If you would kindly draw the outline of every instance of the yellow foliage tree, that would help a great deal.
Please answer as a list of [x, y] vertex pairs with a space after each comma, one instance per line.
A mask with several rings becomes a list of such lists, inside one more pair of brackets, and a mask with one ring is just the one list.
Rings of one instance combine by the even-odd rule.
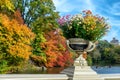
[[14, 11], [14, 6], [10, 0], [0, 0], [0, 10], [4, 9], [2, 10], [7, 9], [11, 11]]
[[33, 40], [35, 36], [34, 33], [32, 33], [31, 29], [30, 29], [24, 24], [17, 23], [19, 22], [15, 19], [11, 19], [5, 15], [4, 14], [0, 14], [0, 57], [1, 55], [0, 60], [4, 60], [7, 61], [7, 65], [11, 66], [12, 65], [19, 65], [20, 63], [21, 62], [29, 59], [30, 54], [32, 54], [31, 50], [32, 50], [31, 46], [29, 45], [31, 45], [31, 41]]

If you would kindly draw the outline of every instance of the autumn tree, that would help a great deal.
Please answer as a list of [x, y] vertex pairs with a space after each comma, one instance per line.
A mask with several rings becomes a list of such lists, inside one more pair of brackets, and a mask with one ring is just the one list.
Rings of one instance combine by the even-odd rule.
[[41, 46], [40, 44], [42, 50], [45, 54], [46, 56], [37, 55], [37, 56], [33, 54], [31, 57], [31, 59], [35, 62], [37, 66], [41, 66], [52, 67], [58, 66], [56, 67], [61, 66], [67, 66], [73, 63], [73, 54], [68, 51], [66, 44], [66, 39], [57, 31], [59, 30], [53, 30], [49, 32], [44, 34], [44, 35], [46, 39], [46, 41], [42, 43], [41, 42]]
[[0, 64], [1, 62], [0, 66], [1, 70], [0, 68], [0, 72], [2, 72], [6, 70], [6, 67], [17, 66], [21, 64], [21, 62], [27, 61], [30, 58], [28, 57], [32, 54], [31, 50], [32, 52], [32, 47], [30, 46], [31, 42], [34, 38], [35, 34], [34, 36], [34, 33], [31, 32], [31, 29], [30, 29], [24, 24], [17, 23], [19, 22], [15, 19], [12, 19], [7, 16], [4, 14], [0, 14]]
[[[72, 54], [67, 50], [66, 49], [65, 41], [64, 37], [60, 36], [61, 40], [62, 41], [58, 41], [58, 36], [55, 34], [53, 34], [57, 31], [55, 31], [58, 26], [56, 21], [59, 16], [58, 17], [58, 12], [55, 11], [55, 7], [52, 0], [11, 0], [15, 3], [14, 4], [16, 10], [19, 9], [22, 14], [23, 20], [24, 18], [24, 23], [26, 23], [32, 30], [36, 35], [36, 38], [34, 40], [32, 45], [34, 49], [33, 50], [33, 55], [31, 55], [31, 59], [39, 66], [43, 65], [48, 67], [59, 66], [64, 66], [70, 63], [72, 59]], [[64, 47], [63, 45], [62, 43], [64, 43]]]
[[57, 32], [60, 30], [53, 30], [45, 34], [46, 42], [45, 42], [41, 44], [43, 52], [44, 51], [46, 55], [46, 61], [45, 66], [49, 67], [60, 66], [67, 66], [71, 64], [72, 64], [73, 60], [72, 55], [73, 54], [69, 52], [66, 45], [66, 40], [61, 34], [60, 36], [60, 32]]
[[33, 45], [34, 51], [33, 49], [33, 54], [44, 56], [45, 56], [45, 55], [44, 51], [43, 53], [40, 46], [40, 42], [41, 43], [45, 41], [45, 37], [43, 36], [46, 31], [46, 30], [55, 29], [57, 26], [56, 20], [58, 17], [58, 12], [55, 12], [55, 7], [52, 0], [12, 0], [14, 4], [16, 10], [19, 9], [22, 15], [23, 20], [24, 18], [24, 23], [26, 23], [32, 30], [36, 35], [36, 37], [34, 41], [33, 40]]

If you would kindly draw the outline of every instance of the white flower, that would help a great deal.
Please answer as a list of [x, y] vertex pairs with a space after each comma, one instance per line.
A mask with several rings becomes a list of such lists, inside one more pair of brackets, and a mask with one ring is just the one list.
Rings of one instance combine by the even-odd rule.
[[78, 22], [78, 24], [81, 24], [81, 22]]
[[82, 15], [83, 14], [76, 14], [78, 15], [74, 15], [70, 20], [71, 21], [76, 21], [74, 20], [81, 21], [84, 19]]

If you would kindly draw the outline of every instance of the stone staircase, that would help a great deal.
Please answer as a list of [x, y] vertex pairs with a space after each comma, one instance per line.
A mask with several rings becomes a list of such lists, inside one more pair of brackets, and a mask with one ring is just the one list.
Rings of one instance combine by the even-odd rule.
[[61, 72], [59, 73], [64, 74], [66, 74], [69, 78], [69, 80], [72, 80], [73, 79], [74, 71], [75, 67], [74, 66], [70, 66], [72, 67], [69, 67], [65, 69]]

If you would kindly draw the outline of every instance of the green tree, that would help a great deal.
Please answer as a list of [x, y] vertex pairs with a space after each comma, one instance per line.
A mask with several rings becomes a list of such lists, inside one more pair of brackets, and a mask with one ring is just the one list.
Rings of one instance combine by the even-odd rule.
[[[117, 51], [115, 51], [115, 49], [116, 47], [108, 42], [109, 41], [99, 41], [98, 46], [97, 44], [97, 49], [98, 49], [101, 55], [100, 63], [102, 63], [102, 65], [107, 65], [105, 64], [109, 65], [114, 64], [117, 58], [117, 56], [119, 52], [116, 48]], [[95, 58], [94, 61], [96, 62]], [[118, 52], [118, 53], [117, 54], [117, 52]]]
[[12, 11], [14, 11], [14, 6], [12, 2], [10, 1], [12, 0], [0, 0], [0, 10], [1, 12], [5, 12], [9, 10]]
[[110, 65], [115, 63], [115, 59], [116, 53], [114, 52], [114, 48], [105, 48], [105, 50], [102, 55], [104, 57], [102, 59], [105, 63], [106, 64]]
[[55, 7], [52, 0], [12, 0], [14, 4], [16, 10], [19, 9], [20, 9], [22, 16], [25, 22], [29, 27], [33, 27], [33, 26], [37, 28], [39, 27], [37, 27], [39, 24], [40, 28], [43, 28], [41, 29], [45, 28], [44, 29], [50, 27], [50, 25], [55, 26], [56, 26], [56, 18], [58, 18], [58, 12], [55, 12]]
[[49, 31], [57, 28], [57, 23], [56, 21], [58, 17], [59, 17], [58, 12], [55, 11], [55, 7], [52, 0], [11, 0], [15, 3], [14, 4], [16, 10], [19, 9], [22, 15], [23, 20], [24, 18], [24, 23], [26, 23], [32, 30], [36, 35], [36, 37], [33, 42], [33, 45], [32, 45], [34, 49], [33, 50], [33, 54], [38, 56], [42, 56], [45, 60], [46, 56], [42, 49], [41, 50], [41, 45], [40, 45], [41, 43], [46, 41], [45, 36], [44, 38], [44, 33], [50, 32]]
[[101, 40], [101, 42], [100, 40], [97, 46], [97, 50], [98, 48], [101, 54], [105, 49], [106, 48], [113, 48], [113, 45], [111, 44], [107, 41], [106, 40], [104, 41]]
[[95, 64], [93, 65], [98, 64], [99, 64], [101, 59], [101, 54], [98, 49], [95, 49], [91, 54], [93, 63]]
[[0, 13], [4, 14], [8, 14], [6, 15], [10, 17], [14, 12], [15, 7], [14, 6], [11, 0], [0, 0]]
[[118, 45], [119, 46], [115, 46], [114, 51], [116, 54], [116, 56], [114, 57], [116, 64], [120, 64], [120, 46]]
[[92, 58], [89, 54], [87, 57], [88, 66], [89, 65], [90, 67], [93, 63], [92, 62]]
[[[40, 42], [41, 44], [41, 42], [45, 42], [46, 41], [44, 35], [43, 37], [44, 33], [45, 33], [49, 32], [51, 29], [55, 29], [57, 26], [56, 20], [58, 16], [58, 15], [55, 11], [54, 13], [55, 8], [53, 4], [52, 0], [36, 0], [38, 1], [34, 1], [30, 3], [31, 5], [31, 6], [38, 5], [37, 9], [36, 8], [36, 6], [35, 7], [33, 10], [34, 13], [33, 14], [35, 13], [36, 16], [34, 17], [36, 18], [31, 24], [30, 22], [30, 26], [35, 34], [36, 34], [36, 37], [33, 43], [33, 47], [34, 47], [33, 53], [38, 55], [46, 57], [45, 56], [45, 55], [41, 50]], [[37, 11], [38, 9], [38, 11], [36, 15], [36, 9]], [[28, 23], [29, 25], [30, 20]], [[31, 9], [30, 10], [31, 12]], [[35, 12], [34, 10], [35, 9]]]

